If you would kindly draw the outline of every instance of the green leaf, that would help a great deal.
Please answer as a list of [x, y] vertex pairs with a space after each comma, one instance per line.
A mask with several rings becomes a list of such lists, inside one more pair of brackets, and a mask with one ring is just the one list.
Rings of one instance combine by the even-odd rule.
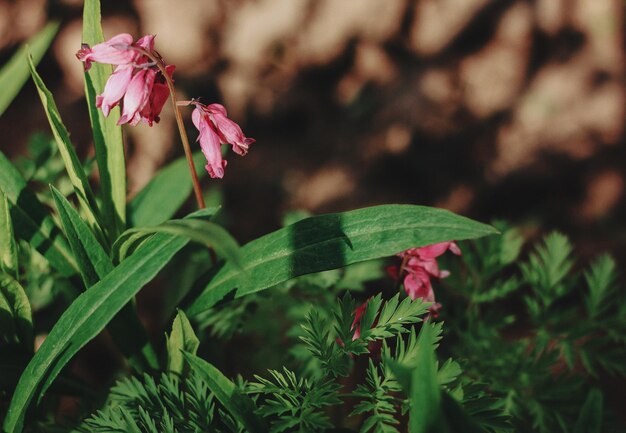
[[252, 241], [241, 248], [242, 271], [230, 262], [219, 269], [195, 301], [186, 311], [189, 316], [195, 316], [209, 309], [232, 291], [237, 298], [263, 290], [300, 275], [343, 267], [349, 264], [392, 255], [409, 248], [422, 246], [449, 240], [469, 239], [497, 233], [492, 227], [471, 220], [440, 209], [408, 205], [382, 205], [336, 214], [331, 214], [308, 218]]
[[183, 373], [184, 364], [183, 351], [195, 355], [199, 346], [200, 342], [195, 333], [188, 319], [182, 311], [179, 309], [172, 325], [172, 330], [169, 336], [166, 336], [166, 344], [168, 356], [167, 369], [168, 371], [180, 374]]
[[33, 352], [33, 331], [31, 307], [27, 296], [22, 286], [14, 278], [7, 274], [0, 273], [0, 342], [3, 336], [9, 339], [13, 336], [17, 336], [27, 353]]
[[63, 314], [52, 329], [46, 339], [24, 371], [15, 390], [4, 424], [5, 433], [21, 432], [26, 411], [33, 398], [39, 401], [61, 370], [83, 346], [101, 332], [111, 320], [133, 297], [137, 292], [155, 276], [188, 241], [182, 238], [164, 234], [156, 234], [138, 251], [118, 266], [98, 283], [90, 288], [78, 297]]
[[113, 246], [113, 252], [127, 250], [127, 242], [135, 243], [137, 239], [137, 235], [147, 235], [157, 233], [165, 233], [174, 235], [184, 237], [192, 241], [200, 243], [214, 249], [217, 255], [241, 266], [239, 254], [240, 247], [234, 238], [222, 227], [214, 223], [194, 218], [177, 220], [171, 220], [154, 227], [147, 227], [130, 229], [123, 233]]
[[[93, 132], [95, 152], [100, 176], [100, 193], [102, 200], [102, 206], [103, 216], [109, 229], [111, 241], [125, 229], [126, 223], [126, 174], [124, 148], [121, 126], [116, 125], [120, 115], [119, 107], [113, 108], [107, 118], [95, 105], [96, 95], [101, 94], [112, 71], [111, 65], [103, 64], [94, 62], [89, 70], [85, 72], [85, 93]], [[92, 46], [104, 40], [101, 24], [100, 0], [85, 0], [83, 12], [83, 42]]]
[[[51, 185], [51, 191], [65, 232], [75, 257], [86, 288], [90, 287], [96, 284], [114, 269], [113, 263], [84, 221], [60, 192]], [[133, 366], [139, 371], [158, 368], [157, 356], [149, 341], [148, 336], [137, 316], [134, 306], [129, 303], [122, 310], [119, 315], [115, 317], [109, 326], [113, 338]]]
[[60, 231], [44, 205], [39, 201], [35, 194], [28, 189], [25, 181], [12, 163], [0, 151], [0, 187], [11, 203], [11, 215], [16, 237], [26, 241], [40, 252], [60, 274], [67, 277], [76, 273], [77, 267], [69, 247]]
[[12, 275], [17, 279], [19, 274], [17, 246], [15, 240], [8, 199], [0, 186], [0, 269], [6, 273]]
[[603, 397], [602, 392], [594, 388], [589, 391], [589, 393], [580, 411], [573, 433], [601, 433], [602, 429], [603, 411]]
[[588, 288], [588, 294], [585, 299], [589, 316], [592, 318], [599, 316], [599, 314], [611, 306], [609, 298], [614, 289], [617, 276], [616, 269], [616, 264], [613, 258], [609, 254], [604, 254], [595, 260], [591, 267], [585, 274], [585, 278]]
[[562, 286], [562, 282], [571, 270], [573, 265], [573, 261], [571, 257], [572, 249], [571, 244], [566, 236], [558, 232], [552, 232], [545, 237], [542, 244], [537, 246], [535, 250], [529, 257], [528, 263], [522, 264], [521, 269], [526, 281], [532, 285], [544, 295], [548, 299], [553, 299], [563, 294], [566, 289]]
[[34, 63], [37, 65], [47, 50], [58, 30], [59, 26], [58, 22], [50, 22], [40, 31], [28, 40], [26, 44], [22, 45], [6, 64], [0, 69], [0, 87], [2, 91], [0, 94], [0, 115], [2, 115], [17, 95], [29, 77], [28, 56], [28, 50], [32, 54]]
[[183, 352], [185, 358], [196, 374], [204, 380], [217, 399], [231, 415], [237, 420], [242, 423], [246, 431], [251, 433], [268, 431], [263, 420], [254, 413], [254, 404], [251, 399], [240, 392], [232, 381], [225, 377], [219, 370], [209, 363], [202, 359], [194, 355]]
[[437, 371], [437, 364], [434, 349], [433, 327], [427, 322], [421, 329], [418, 337], [415, 361], [410, 365], [402, 365], [390, 359], [386, 360], [398, 381], [409, 396], [410, 405], [409, 432], [414, 433], [423, 433], [439, 431], [438, 422], [441, 416], [441, 390], [438, 382]]
[[82, 208], [92, 228], [98, 230], [100, 229], [97, 204], [86, 175], [70, 140], [68, 132], [63, 123], [51, 93], [46, 87], [36, 70], [31, 58], [29, 56], [29, 64], [32, 78], [37, 88], [40, 98], [48, 119], [56, 142], [71, 182], [77, 195]]
[[[128, 216], [130, 225], [134, 227], [153, 226], [164, 222], [173, 217], [188, 198], [192, 191], [193, 186], [186, 157], [181, 157], [161, 170], [135, 197], [128, 205]], [[197, 173], [199, 177], [206, 175], [206, 170], [197, 167], [202, 167], [201, 161], [204, 157], [201, 152], [196, 152], [193, 157]]]

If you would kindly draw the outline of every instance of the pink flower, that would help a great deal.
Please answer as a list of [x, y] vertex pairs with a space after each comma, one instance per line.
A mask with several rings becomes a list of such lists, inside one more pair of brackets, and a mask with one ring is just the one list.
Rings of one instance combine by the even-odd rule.
[[77, 58], [84, 63], [85, 71], [91, 68], [91, 62], [103, 63], [117, 65], [125, 65], [133, 62], [138, 55], [136, 51], [131, 49], [133, 39], [131, 35], [123, 33], [113, 37], [109, 40], [91, 47], [84, 43], [82, 47], [76, 54]]
[[[157, 66], [145, 53], [146, 51], [156, 58], [161, 59], [154, 51], [154, 35], [146, 35], [134, 42], [129, 34], [121, 34], [91, 48], [85, 44], [77, 54], [78, 59], [85, 62], [85, 69], [89, 69], [92, 62], [96, 62], [117, 65], [115, 70], [108, 80], [102, 94], [96, 97], [96, 106], [102, 109], [104, 115], [108, 116], [112, 108], [122, 103], [122, 114], [118, 122], [119, 125], [129, 123], [134, 126], [141, 122], [147, 123], [151, 126], [160, 120], [159, 115], [169, 95], [168, 89], [165, 78]], [[165, 69], [170, 80], [175, 69], [173, 65], [166, 65]]]
[[[399, 269], [394, 266], [387, 269], [389, 273], [395, 280], [403, 276], [398, 273], [405, 272], [403, 283], [405, 291], [410, 298], [414, 300], [420, 298], [427, 302], [435, 302], [435, 296], [430, 279], [431, 277], [442, 278], [449, 276], [449, 272], [440, 270], [436, 259], [449, 250], [455, 254], [460, 255], [461, 251], [454, 241], [449, 241], [418, 248], [412, 248], [398, 254], [403, 260], [403, 268]], [[435, 303], [430, 307], [431, 315], [436, 317], [438, 311], [441, 307], [440, 303]]]
[[206, 170], [212, 178], [222, 178], [227, 162], [222, 159], [221, 148], [221, 144], [231, 144], [234, 152], [240, 155], [244, 155], [248, 152], [249, 145], [256, 141], [254, 139], [245, 137], [240, 127], [234, 122], [227, 117], [227, 113], [225, 107], [220, 104], [215, 104], [205, 105], [193, 100], [191, 104], [195, 105], [192, 115], [192, 119], [194, 124], [199, 131], [198, 141], [200, 142], [201, 149], [207, 160]]
[[356, 308], [355, 313], [354, 311], [355, 316], [352, 324], [350, 329], [355, 331], [352, 339], [353, 341], [359, 338], [361, 334], [360, 325], [360, 321], [362, 316], [366, 310], [368, 301], [365, 301], [363, 304]]

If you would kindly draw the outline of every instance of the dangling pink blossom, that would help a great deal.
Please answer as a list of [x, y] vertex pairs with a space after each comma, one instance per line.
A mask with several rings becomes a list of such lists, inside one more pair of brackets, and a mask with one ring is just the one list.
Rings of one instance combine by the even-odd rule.
[[206, 170], [212, 178], [222, 178], [227, 161], [223, 160], [221, 152], [221, 144], [230, 144], [235, 152], [240, 155], [244, 155], [248, 152], [249, 145], [256, 141], [251, 138], [245, 137], [240, 127], [234, 122], [227, 117], [227, 113], [225, 107], [220, 104], [216, 104], [204, 105], [197, 101], [190, 102], [195, 106], [192, 115], [192, 119], [194, 124], [199, 131], [198, 141], [200, 142], [201, 149], [207, 160]]
[[[408, 296], [414, 300], [419, 298], [427, 302], [435, 302], [435, 297], [430, 278], [445, 278], [450, 275], [449, 271], [444, 270], [440, 270], [436, 259], [448, 250], [457, 255], [461, 255], [461, 251], [456, 243], [452, 241], [449, 241], [418, 248], [412, 248], [398, 254], [403, 260], [404, 267], [401, 269], [395, 266], [389, 267], [388, 271], [392, 278], [397, 279], [401, 278], [400, 272], [404, 272], [404, 288]], [[429, 310], [434, 317], [438, 316], [438, 311], [442, 305], [438, 303], [434, 303]]]
[[133, 43], [133, 37], [126, 33], [122, 33], [113, 37], [107, 41], [103, 42], [92, 47], [84, 43], [82, 47], [76, 54], [77, 58], [84, 63], [85, 70], [89, 70], [92, 62], [103, 63], [115, 65], [125, 65], [133, 62], [139, 54], [131, 48]]
[[[169, 95], [169, 91], [165, 78], [157, 66], [144, 52], [152, 53], [155, 57], [160, 58], [154, 51], [154, 35], [147, 35], [142, 37], [135, 42], [129, 34], [120, 34], [100, 44], [90, 47], [86, 45], [77, 53], [77, 58], [85, 63], [85, 69], [89, 69], [92, 62], [96, 62], [117, 65], [115, 70], [108, 80], [102, 94], [96, 97], [96, 106], [102, 109], [104, 115], [108, 116], [112, 108], [122, 103], [122, 115], [118, 121], [119, 125], [129, 123], [134, 126], [140, 122], [147, 123], [151, 126], [160, 120], [159, 115]], [[166, 65], [165, 69], [170, 79], [175, 68], [173, 65]]]

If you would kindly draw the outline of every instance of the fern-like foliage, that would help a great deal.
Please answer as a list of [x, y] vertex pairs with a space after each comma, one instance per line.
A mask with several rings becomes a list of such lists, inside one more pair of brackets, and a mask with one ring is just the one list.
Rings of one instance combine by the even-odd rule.
[[142, 433], [187, 433], [220, 431], [218, 423], [214, 423], [215, 413], [215, 405], [213, 396], [208, 389], [205, 383], [193, 374], [183, 380], [174, 375], [163, 373], [158, 381], [148, 375], [144, 375], [141, 380], [134, 377], [118, 382], [111, 390], [108, 405], [85, 420], [78, 430], [87, 433], [129, 432]]
[[360, 337], [347, 339], [350, 331], [346, 331], [346, 312], [344, 306], [339, 310], [342, 315], [339, 325], [338, 330], [345, 345], [344, 349], [351, 354], [358, 355], [368, 353], [367, 344], [372, 341], [395, 337], [409, 331], [408, 326], [422, 321], [422, 317], [428, 312], [429, 303], [425, 303], [420, 299], [412, 300], [408, 297], [399, 302], [399, 293], [384, 303], [380, 293], [369, 300], [359, 323], [360, 331]]
[[347, 354], [343, 349], [331, 335], [331, 329], [327, 322], [322, 317], [319, 312], [315, 310], [311, 310], [307, 316], [306, 321], [301, 327], [304, 332], [304, 336], [300, 336], [300, 339], [313, 356], [319, 360], [323, 371], [334, 377], [345, 376], [349, 374], [350, 364], [350, 360]]
[[362, 414], [368, 414], [361, 427], [360, 432], [363, 433], [371, 432], [378, 433], [394, 433], [399, 432], [398, 427], [399, 422], [396, 417], [402, 402], [394, 393], [398, 393], [402, 390], [397, 381], [381, 373], [378, 368], [370, 358], [365, 383], [359, 384], [351, 396], [359, 398], [361, 400], [350, 415], [354, 416]]
[[566, 293], [568, 288], [564, 280], [571, 270], [574, 263], [571, 256], [572, 252], [572, 247], [567, 237], [558, 232], [554, 232], [545, 237], [543, 243], [537, 246], [535, 250], [530, 256], [527, 263], [525, 263], [520, 267], [525, 280], [529, 284], [534, 287], [544, 305], [548, 305], [556, 299]]
[[271, 380], [256, 376], [257, 382], [248, 383], [247, 390], [248, 394], [260, 396], [256, 402], [258, 406], [258, 413], [270, 421], [270, 433], [289, 432], [318, 432], [333, 427], [327, 415], [323, 410], [325, 407], [340, 404], [338, 393], [340, 387], [336, 382], [327, 379], [313, 380], [298, 378], [294, 372], [284, 368], [282, 372], [270, 370]]

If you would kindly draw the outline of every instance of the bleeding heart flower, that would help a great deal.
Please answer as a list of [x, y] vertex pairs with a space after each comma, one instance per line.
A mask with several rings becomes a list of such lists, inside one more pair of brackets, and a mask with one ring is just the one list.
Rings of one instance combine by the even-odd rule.
[[[123, 112], [117, 124], [129, 123], [134, 126], [141, 122], [147, 123], [151, 126], [160, 120], [159, 115], [169, 95], [169, 90], [164, 76], [156, 63], [149, 58], [146, 52], [156, 58], [161, 58], [154, 50], [154, 35], [146, 35], [134, 42], [131, 35], [123, 33], [93, 47], [85, 45], [77, 52], [77, 58], [85, 63], [85, 70], [89, 69], [92, 62], [118, 65], [108, 80], [102, 94], [96, 97], [96, 106], [102, 109], [104, 116], [108, 116], [112, 108], [121, 103]], [[170, 80], [176, 66], [166, 64], [165, 69]]]
[[222, 178], [227, 162], [222, 159], [221, 148], [220, 144], [230, 144], [234, 152], [240, 155], [244, 155], [248, 152], [249, 145], [255, 142], [254, 139], [245, 137], [240, 127], [233, 121], [228, 118], [226, 110], [221, 104], [215, 104], [205, 105], [197, 101], [190, 101], [195, 107], [192, 114], [192, 119], [194, 124], [199, 131], [198, 141], [200, 142], [201, 149], [207, 160], [206, 170], [212, 178]]
[[[430, 279], [431, 277], [440, 278], [444, 278], [450, 275], [449, 271], [444, 270], [440, 270], [436, 259], [448, 250], [457, 255], [461, 255], [461, 251], [455, 242], [449, 241], [418, 248], [412, 248], [398, 254], [403, 260], [404, 265], [402, 269], [394, 266], [387, 269], [392, 278], [397, 279], [401, 277], [400, 272], [404, 273], [404, 288], [408, 296], [414, 300], [419, 298], [427, 302], [435, 302], [435, 296]], [[432, 316], [437, 317], [441, 304], [435, 303], [429, 308]]]

